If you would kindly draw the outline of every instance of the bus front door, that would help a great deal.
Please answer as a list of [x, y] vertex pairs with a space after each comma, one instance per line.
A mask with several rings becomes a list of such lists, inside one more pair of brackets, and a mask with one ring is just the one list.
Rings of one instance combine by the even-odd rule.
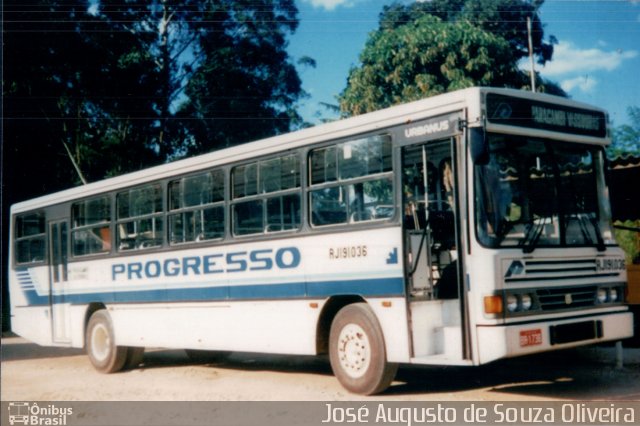
[[403, 147], [402, 155], [403, 167], [402, 183], [403, 193], [405, 252], [405, 264], [410, 302], [414, 358], [428, 364], [430, 359], [464, 360], [463, 341], [463, 311], [460, 296], [460, 277], [458, 261], [458, 238], [456, 214], [455, 162], [454, 139], [446, 139]]
[[68, 279], [68, 223], [66, 220], [49, 222], [50, 284], [50, 297], [52, 328], [52, 338], [55, 343], [65, 343], [70, 341], [70, 329], [68, 314], [69, 305], [66, 299], [66, 295]]
[[407, 254], [408, 277], [411, 284], [410, 293], [428, 299], [458, 299], [458, 289], [456, 267], [457, 255], [454, 182], [451, 141], [447, 140], [405, 147], [403, 151], [403, 194], [405, 235], [408, 249]]

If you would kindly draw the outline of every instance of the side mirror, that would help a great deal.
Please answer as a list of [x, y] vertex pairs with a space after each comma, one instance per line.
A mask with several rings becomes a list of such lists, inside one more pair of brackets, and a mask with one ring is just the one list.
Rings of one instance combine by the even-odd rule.
[[469, 128], [469, 142], [471, 157], [474, 164], [479, 165], [485, 165], [489, 162], [489, 157], [488, 144], [486, 140], [486, 134], [483, 128], [479, 127], [475, 127], [473, 128]]

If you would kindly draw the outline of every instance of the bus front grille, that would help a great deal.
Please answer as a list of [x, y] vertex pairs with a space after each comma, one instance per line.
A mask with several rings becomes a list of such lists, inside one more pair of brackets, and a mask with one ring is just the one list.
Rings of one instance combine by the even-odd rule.
[[536, 293], [540, 308], [544, 311], [553, 311], [578, 308], [590, 307], [596, 305], [597, 290], [597, 286], [589, 286], [568, 287], [536, 289]]

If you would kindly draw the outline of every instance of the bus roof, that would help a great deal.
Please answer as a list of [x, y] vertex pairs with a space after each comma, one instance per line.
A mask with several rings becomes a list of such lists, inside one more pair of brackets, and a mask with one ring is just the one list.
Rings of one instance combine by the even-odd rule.
[[484, 93], [495, 93], [507, 96], [524, 98], [561, 105], [605, 112], [592, 106], [560, 97], [511, 89], [480, 87], [473, 87], [443, 94], [365, 114], [292, 132], [207, 153], [87, 184], [14, 204], [11, 208], [12, 214], [23, 212], [86, 197], [192, 172], [207, 168], [229, 164], [256, 157], [298, 148], [319, 142], [347, 137], [403, 124], [436, 115], [467, 109], [468, 125], [480, 125], [483, 113], [481, 103]]

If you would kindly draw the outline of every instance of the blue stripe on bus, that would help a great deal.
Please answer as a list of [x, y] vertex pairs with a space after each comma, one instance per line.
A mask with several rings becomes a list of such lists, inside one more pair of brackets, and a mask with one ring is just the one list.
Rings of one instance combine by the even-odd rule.
[[[53, 295], [53, 303], [67, 303], [78, 304], [94, 302], [113, 303], [134, 303], [141, 302], [148, 303], [153, 302], [157, 303], [199, 301], [217, 301], [250, 300], [254, 299], [269, 300], [293, 298], [317, 298], [345, 294], [355, 294], [368, 297], [400, 295], [404, 294], [404, 283], [402, 277], [388, 278], [311, 282], [233, 286], [207, 287], [172, 289], [157, 289], [149, 290], [87, 293], [79, 294]], [[33, 290], [22, 289], [30, 306], [49, 304], [49, 296], [40, 296]]]

